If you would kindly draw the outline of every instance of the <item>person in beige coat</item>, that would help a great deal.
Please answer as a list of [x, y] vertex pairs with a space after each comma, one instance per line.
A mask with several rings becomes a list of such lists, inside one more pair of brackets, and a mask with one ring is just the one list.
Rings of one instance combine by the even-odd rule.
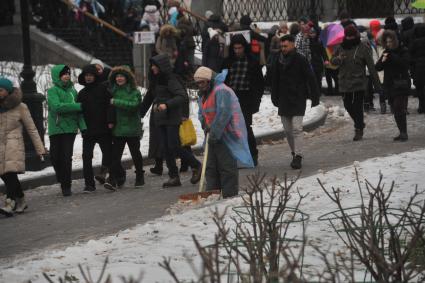
[[14, 88], [12, 82], [5, 78], [0, 78], [0, 177], [4, 182], [6, 189], [6, 198], [4, 206], [0, 207], [0, 213], [10, 217], [15, 213], [22, 213], [27, 207], [22, 189], [17, 174], [25, 173], [25, 154], [23, 134], [23, 126], [25, 126], [26, 130], [32, 141], [36, 150], [40, 157], [45, 153], [45, 149], [27, 106], [22, 101], [22, 96], [21, 92], [18, 88]]

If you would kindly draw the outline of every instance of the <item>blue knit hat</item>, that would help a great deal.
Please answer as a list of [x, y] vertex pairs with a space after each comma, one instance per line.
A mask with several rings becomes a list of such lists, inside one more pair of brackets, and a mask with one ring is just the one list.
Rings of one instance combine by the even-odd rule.
[[6, 90], [10, 93], [13, 91], [13, 84], [10, 80], [6, 79], [8, 78], [0, 77], [0, 88], [2, 88]]

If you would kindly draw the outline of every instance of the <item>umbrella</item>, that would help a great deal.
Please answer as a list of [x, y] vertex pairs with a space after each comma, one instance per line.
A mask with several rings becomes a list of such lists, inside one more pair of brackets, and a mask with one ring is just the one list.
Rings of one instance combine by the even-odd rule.
[[333, 46], [342, 43], [344, 36], [344, 28], [339, 24], [334, 23], [329, 25], [322, 32], [320, 36], [322, 43], [325, 47]]
[[425, 0], [412, 0], [412, 7], [420, 9], [425, 9]]

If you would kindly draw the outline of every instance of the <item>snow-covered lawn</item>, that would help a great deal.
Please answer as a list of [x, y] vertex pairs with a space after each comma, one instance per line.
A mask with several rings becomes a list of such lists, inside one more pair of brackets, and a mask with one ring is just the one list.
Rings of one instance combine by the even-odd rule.
[[[108, 271], [118, 283], [119, 275], [138, 277], [142, 271], [144, 282], [171, 282], [171, 277], [157, 265], [163, 256], [170, 257], [172, 265], [180, 278], [189, 279], [193, 273], [184, 255], [199, 263], [196, 250], [191, 238], [193, 233], [203, 246], [213, 243], [214, 234], [217, 230], [212, 220], [212, 213], [216, 206], [220, 211], [243, 204], [240, 197], [232, 199], [206, 203], [202, 207], [176, 206], [168, 215], [111, 236], [81, 244], [77, 243], [63, 250], [44, 251], [28, 258], [24, 258], [0, 267], [0, 282], [23, 282], [30, 279], [33, 283], [45, 282], [41, 272], [45, 272], [54, 278], [64, 275], [65, 271], [77, 278], [81, 277], [77, 265], [89, 266], [95, 277], [100, 271], [105, 258], [109, 257]], [[396, 181], [391, 203], [393, 207], [403, 206], [415, 190], [415, 186], [419, 185], [419, 190], [425, 190], [423, 173], [425, 166], [425, 149], [387, 157], [370, 159], [363, 162], [355, 162], [350, 166], [330, 171], [319, 170], [319, 174], [298, 180], [297, 186], [301, 194], [309, 193], [299, 208], [310, 216], [307, 227], [307, 236], [311, 240], [316, 240], [325, 249], [331, 247], [333, 251], [344, 249], [336, 234], [327, 222], [318, 221], [318, 216], [337, 209], [318, 185], [317, 178], [326, 186], [340, 188], [344, 205], [351, 207], [361, 204], [355, 177], [355, 168], [357, 168], [361, 180], [367, 179], [373, 184], [377, 183], [380, 171], [384, 176], [385, 187], [388, 189], [391, 182]], [[316, 261], [314, 251], [306, 249], [306, 262]], [[291, 228], [289, 236], [300, 237], [299, 229]], [[297, 202], [297, 192], [293, 190], [293, 202]], [[228, 216], [234, 215], [234, 211], [228, 209]]]

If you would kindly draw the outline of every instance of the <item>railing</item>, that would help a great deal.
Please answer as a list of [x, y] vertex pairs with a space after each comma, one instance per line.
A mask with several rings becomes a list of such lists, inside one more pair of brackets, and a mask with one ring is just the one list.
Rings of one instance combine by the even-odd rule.
[[372, 0], [337, 0], [337, 7], [338, 11], [345, 10], [349, 12], [352, 18], [384, 18], [389, 16], [400, 15], [419, 14], [424, 13], [424, 9], [417, 9], [411, 6], [411, 0]]

